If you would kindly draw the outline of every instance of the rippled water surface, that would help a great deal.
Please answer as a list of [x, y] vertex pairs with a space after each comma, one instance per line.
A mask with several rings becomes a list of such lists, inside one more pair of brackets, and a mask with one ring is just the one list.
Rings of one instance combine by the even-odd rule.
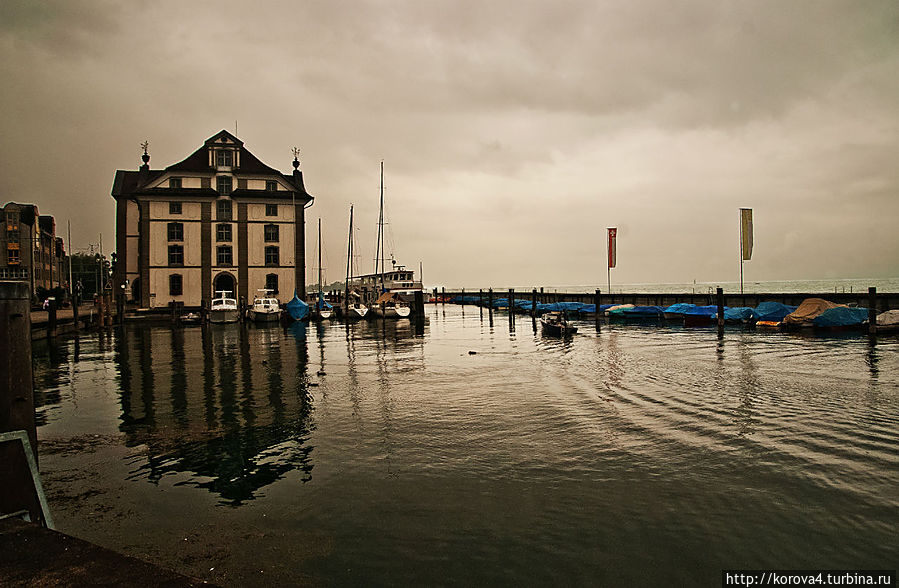
[[35, 348], [41, 467], [57, 526], [63, 531], [219, 584], [415, 585], [472, 584], [529, 585], [720, 585], [722, 568], [894, 568], [899, 558], [899, 340], [885, 337], [872, 346], [864, 337], [825, 338], [728, 330], [720, 341], [714, 331], [673, 327], [580, 323], [580, 332], [569, 340], [544, 338], [529, 318], [486, 314], [473, 307], [431, 306], [423, 328], [406, 321], [279, 327], [214, 325], [204, 329], [130, 326], [107, 337], [93, 335]]

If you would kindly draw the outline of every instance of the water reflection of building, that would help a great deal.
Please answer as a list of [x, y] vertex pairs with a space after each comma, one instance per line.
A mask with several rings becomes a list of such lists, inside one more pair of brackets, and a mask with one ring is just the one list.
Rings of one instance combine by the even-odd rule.
[[120, 428], [126, 435], [127, 446], [147, 446], [147, 460], [134, 474], [154, 481], [173, 473], [187, 473], [191, 478], [181, 483], [208, 489], [234, 505], [253, 498], [256, 491], [297, 469], [303, 482], [311, 479], [312, 465], [308, 438], [313, 428], [312, 407], [307, 378], [308, 354], [305, 343], [270, 330], [225, 325], [190, 329], [133, 329], [119, 335], [116, 358], [119, 371], [122, 414]]

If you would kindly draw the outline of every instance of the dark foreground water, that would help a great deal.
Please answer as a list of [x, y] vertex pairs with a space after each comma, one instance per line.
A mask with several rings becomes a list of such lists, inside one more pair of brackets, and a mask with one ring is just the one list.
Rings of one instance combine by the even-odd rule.
[[109, 337], [88, 336], [35, 350], [41, 466], [53, 513], [60, 530], [213, 582], [228, 585], [674, 585], [719, 586], [722, 568], [896, 568], [899, 551], [899, 339], [882, 339], [872, 347], [864, 337], [816, 338], [729, 330], [721, 342], [714, 331], [677, 328], [581, 324], [581, 332], [568, 341], [543, 338], [528, 318], [483, 314], [473, 307], [430, 306], [428, 323], [418, 331], [409, 321], [312, 326], [298, 330], [230, 325], [181, 329], [131, 326]]

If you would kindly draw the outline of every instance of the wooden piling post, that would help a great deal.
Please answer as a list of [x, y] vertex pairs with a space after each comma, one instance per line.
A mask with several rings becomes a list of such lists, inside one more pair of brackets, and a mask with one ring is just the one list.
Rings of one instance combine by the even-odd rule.
[[493, 305], [493, 289], [489, 287], [488, 292], [488, 307], [492, 313]]
[[442, 304], [445, 304], [446, 302], [446, 291], [445, 287], [442, 287], [441, 290], [441, 300]]
[[423, 292], [420, 290], [416, 290], [414, 293], [414, 312], [416, 320], [423, 320], [425, 312], [424, 311], [424, 305]]
[[76, 290], [71, 297], [72, 301], [73, 318], [74, 324], [74, 329], [77, 334], [79, 330], [79, 296]]
[[465, 304], [465, 289], [463, 288], [462, 287], [461, 292], [460, 301], [462, 306], [466, 305]]
[[719, 287], [716, 291], [717, 309], [717, 324], [719, 337], [723, 337], [724, 321], [724, 301], [723, 288]]
[[537, 314], [537, 290], [536, 288], [532, 290], [532, 297], [531, 316], [536, 318]]
[[57, 301], [52, 297], [48, 302], [48, 311], [47, 334], [47, 338], [50, 339], [55, 338], [57, 334]]
[[509, 289], [508, 294], [508, 309], [511, 316], [514, 312], [514, 291], [513, 289]]
[[877, 298], [876, 287], [869, 287], [868, 292], [869, 297], [868, 304], [868, 323], [869, 321], [868, 330], [869, 336], [874, 337], [876, 336], [876, 332]]
[[478, 300], [478, 305], [479, 307], [483, 307], [483, 289], [479, 289]]

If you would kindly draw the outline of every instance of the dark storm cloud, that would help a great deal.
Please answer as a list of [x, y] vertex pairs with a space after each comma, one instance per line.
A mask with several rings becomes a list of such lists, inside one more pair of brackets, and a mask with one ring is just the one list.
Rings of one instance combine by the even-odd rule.
[[[552, 279], [573, 283], [589, 283], [605, 225], [622, 226], [619, 276], [628, 281], [728, 279], [734, 263], [718, 244], [732, 242], [736, 207], [756, 207], [758, 257], [750, 263], [760, 278], [814, 277], [834, 269], [818, 253], [840, 260], [838, 275], [898, 274], [899, 240], [880, 220], [899, 215], [895, 154], [899, 149], [899, 3], [822, 1], [690, 2], [157, 2], [144, 4], [57, 2], [5, 2], [0, 7], [0, 46], [4, 50], [0, 160], [1, 199], [39, 202], [42, 211], [72, 219], [76, 242], [112, 238], [111, 176], [116, 168], [137, 168], [140, 142], [150, 138], [154, 168], [182, 159], [216, 131], [239, 124], [239, 135], [265, 163], [289, 170], [290, 147], [300, 145], [308, 188], [318, 197], [309, 217], [325, 219], [327, 247], [338, 258], [349, 203], [354, 201], [361, 229], [372, 233], [376, 216], [378, 160], [386, 159], [389, 209], [401, 263], [425, 259], [431, 279], [455, 284]], [[870, 251], [866, 238], [874, 239], [881, 255], [851, 258], [842, 251]], [[657, 262], [659, 246], [679, 254], [667, 263]], [[697, 209], [708, 222], [695, 228]], [[829, 237], [834, 230], [848, 236], [840, 242]]]

